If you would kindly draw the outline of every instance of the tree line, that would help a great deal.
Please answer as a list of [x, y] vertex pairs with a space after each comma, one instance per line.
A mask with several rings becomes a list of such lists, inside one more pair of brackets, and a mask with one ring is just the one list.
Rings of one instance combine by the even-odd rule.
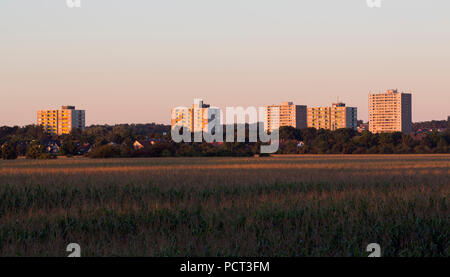
[[[58, 136], [45, 133], [40, 126], [32, 125], [21, 127], [0, 127], [0, 137], [1, 155], [3, 159], [14, 159], [21, 155], [31, 159], [48, 159], [55, 158], [59, 155], [71, 156], [82, 155], [93, 158], [128, 157], [165, 157], [194, 156], [251, 156], [260, 154], [261, 142], [248, 142], [248, 125], [246, 125], [246, 142], [236, 142], [212, 143], [200, 142], [188, 143], [174, 143], [170, 136], [170, 126], [154, 124], [124, 124], [112, 126], [106, 125], [89, 126], [83, 131], [76, 129], [67, 135]], [[418, 135], [403, 134], [399, 132], [393, 133], [372, 134], [368, 130], [361, 133], [351, 129], [342, 129], [334, 131], [309, 128], [300, 130], [290, 127], [281, 127], [280, 132], [280, 145], [277, 154], [415, 154], [450, 153], [450, 131], [439, 132], [430, 132]], [[48, 151], [49, 142], [58, 144], [58, 153], [52, 153]], [[142, 148], [137, 149], [134, 144], [135, 141], [152, 141], [152, 143], [144, 144]]]
[[[419, 135], [404, 134], [400, 132], [374, 134], [368, 131], [364, 131], [360, 133], [352, 129], [340, 129], [335, 131], [331, 131], [322, 129], [318, 130], [310, 128], [299, 130], [289, 127], [284, 127], [280, 129], [280, 140], [285, 142], [281, 144], [279, 152], [285, 154], [291, 154], [295, 153], [300, 154], [421, 154], [444, 153], [450, 153], [450, 130], [441, 133], [433, 132]], [[302, 141], [303, 145], [299, 147], [296, 141]]]

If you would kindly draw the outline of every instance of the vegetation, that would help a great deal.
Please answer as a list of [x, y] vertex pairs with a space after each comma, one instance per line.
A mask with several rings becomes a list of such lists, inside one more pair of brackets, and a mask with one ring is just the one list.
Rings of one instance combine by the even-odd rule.
[[28, 159], [37, 159], [41, 157], [41, 155], [43, 155], [45, 150], [43, 144], [38, 141], [34, 140], [28, 145], [27, 149], [26, 156]]
[[[334, 131], [322, 130], [318, 130], [311, 128], [299, 130], [289, 127], [284, 127], [280, 129], [280, 139], [285, 142], [281, 146], [280, 153], [289, 154], [416, 154], [439, 153], [450, 153], [450, 130], [441, 133], [433, 132], [428, 133], [420, 139], [416, 139], [411, 135], [398, 132], [392, 133], [373, 134], [368, 131], [360, 133], [350, 129], [341, 129]], [[304, 141], [304, 147], [297, 147], [298, 141]]]
[[[247, 143], [174, 143], [170, 136], [170, 126], [147, 124], [141, 125], [92, 126], [82, 132], [74, 129], [70, 135], [52, 136], [43, 132], [42, 128], [35, 126], [29, 126], [21, 128], [15, 127], [11, 128], [5, 127], [0, 128], [0, 144], [6, 144], [16, 149], [8, 150], [32, 159], [54, 157], [55, 152], [50, 155], [40, 155], [47, 153], [46, 146], [50, 142], [59, 143], [59, 154], [67, 156], [86, 155], [92, 158], [130, 157], [171, 157], [246, 156], [251, 156], [259, 154], [260, 143], [248, 143], [248, 125], [246, 131]], [[340, 129], [335, 131], [321, 130], [310, 128], [300, 130], [289, 127], [281, 127], [280, 132], [280, 146], [278, 154], [425, 154], [450, 153], [450, 130], [442, 132], [431, 132], [415, 135], [396, 133], [373, 134], [368, 131], [359, 133], [351, 129]], [[147, 144], [143, 149], [135, 149], [133, 144], [136, 140], [143, 141], [152, 139], [155, 144]], [[43, 147], [37, 149], [36, 143]]]
[[82, 256], [367, 256], [366, 246], [374, 241], [380, 244], [383, 256], [450, 256], [449, 229], [450, 155], [312, 155], [290, 156], [283, 155], [261, 158], [163, 158], [94, 160], [82, 158], [61, 159], [57, 161], [28, 160], [0, 161], [0, 256], [65, 256], [67, 244], [74, 242], [81, 244]]
[[1, 147], [2, 159], [7, 160], [11, 160], [16, 159], [18, 155], [17, 154], [15, 147], [9, 144], [5, 144]]
[[62, 144], [59, 151], [61, 155], [70, 156], [76, 155], [77, 154], [76, 150], [77, 150], [76, 144], [75, 144], [74, 140], [70, 139], [71, 138], [66, 138], [62, 143]]
[[414, 132], [418, 132], [420, 130], [424, 131], [431, 130], [435, 130], [439, 129], [443, 130], [446, 129], [450, 129], [449, 122], [450, 124], [450, 121], [446, 120], [432, 120], [434, 121], [429, 121], [413, 123], [412, 127]]
[[170, 133], [170, 126], [163, 125], [159, 125], [152, 123], [154, 124], [124, 124], [112, 126], [106, 125], [95, 125], [87, 127], [85, 131], [81, 132], [80, 130], [74, 129], [70, 135], [59, 136], [46, 134], [41, 126], [31, 125], [23, 127], [14, 126], [16, 127], [0, 127], [0, 145], [8, 142], [13, 145], [26, 144], [33, 140], [37, 140], [44, 143], [50, 140], [71, 141], [80, 141], [84, 143], [88, 143], [93, 145], [111, 142], [121, 144], [128, 140], [145, 139], [143, 138], [149, 137], [156, 138], [164, 136], [164, 133]]

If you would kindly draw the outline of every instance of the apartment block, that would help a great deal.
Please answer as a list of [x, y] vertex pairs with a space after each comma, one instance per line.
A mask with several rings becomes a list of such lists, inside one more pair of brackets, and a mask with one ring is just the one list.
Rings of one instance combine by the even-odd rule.
[[338, 103], [333, 103], [331, 107], [313, 107], [307, 109], [307, 125], [309, 128], [324, 129], [330, 130], [334, 131], [335, 130], [344, 128], [357, 129], [357, 107], [348, 107], [343, 103]]
[[172, 129], [176, 127], [182, 127], [192, 132], [199, 132], [201, 131], [210, 133], [213, 131], [213, 127], [211, 121], [216, 118], [220, 121], [220, 108], [211, 107], [209, 104], [205, 104], [202, 99], [195, 99], [192, 107], [188, 108], [184, 107], [180, 107], [172, 109], [171, 114], [171, 125]]
[[369, 129], [372, 133], [395, 132], [412, 133], [412, 95], [409, 93], [401, 93], [397, 90], [391, 89], [384, 93], [373, 94], [369, 94]]
[[74, 106], [62, 106], [61, 110], [39, 110], [37, 113], [37, 124], [43, 127], [45, 131], [51, 134], [58, 135], [68, 134], [75, 128], [83, 130], [85, 129], [85, 110], [76, 110]]
[[290, 126], [298, 129], [302, 129], [307, 127], [307, 122], [306, 118], [307, 114], [307, 107], [302, 105], [294, 105], [293, 102], [284, 102], [280, 105], [270, 105], [265, 107], [265, 111], [264, 128], [267, 131], [271, 131], [276, 130], [284, 126]]

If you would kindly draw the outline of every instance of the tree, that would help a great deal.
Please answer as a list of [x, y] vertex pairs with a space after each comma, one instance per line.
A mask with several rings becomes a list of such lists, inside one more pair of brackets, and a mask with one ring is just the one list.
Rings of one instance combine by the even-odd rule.
[[382, 154], [392, 154], [394, 153], [393, 146], [390, 144], [383, 144], [379, 146], [379, 153]]
[[29, 159], [39, 159], [44, 152], [44, 147], [39, 141], [35, 140], [28, 145], [26, 154], [26, 158]]
[[282, 154], [298, 154], [299, 149], [298, 144], [299, 143], [295, 140], [290, 140], [283, 145], [283, 149], [280, 149]]
[[300, 140], [301, 138], [301, 131], [291, 126], [281, 126], [279, 130], [279, 136], [280, 140]]
[[17, 153], [15, 149], [16, 148], [9, 144], [5, 144], [1, 147], [2, 159], [7, 160], [12, 160], [17, 158]]
[[70, 133], [70, 136], [72, 140], [81, 140], [82, 134], [82, 130], [78, 128], [73, 128]]
[[120, 145], [120, 156], [123, 157], [132, 157], [134, 153], [134, 150], [133, 145], [128, 138]]
[[437, 144], [437, 149], [435, 150], [439, 153], [447, 153], [448, 151], [448, 145], [446, 141], [442, 136]]
[[432, 133], [427, 133], [425, 137], [422, 141], [421, 144], [423, 144], [426, 146], [431, 149], [436, 148], [438, 143], [440, 139], [440, 135], [436, 132], [430, 132]]
[[377, 137], [370, 132], [366, 130], [365, 132], [364, 130], [358, 138], [357, 143], [361, 146], [366, 148], [370, 148], [370, 147], [375, 145], [378, 143], [377, 138]]
[[355, 130], [347, 128], [342, 128], [344, 129], [339, 129], [333, 132], [332, 134], [336, 143], [342, 145], [350, 141], [351, 141], [352, 138], [356, 136], [357, 132]]
[[171, 157], [172, 155], [173, 154], [169, 151], [171, 150], [165, 149], [161, 152], [161, 156], [164, 157]]
[[19, 143], [18, 145], [17, 143], [16, 149], [17, 155], [20, 156], [25, 156], [26, 154], [26, 147], [23, 143]]
[[318, 131], [319, 134], [314, 140], [312, 145], [314, 153], [323, 154], [327, 154], [331, 149], [329, 141], [329, 134], [327, 130], [322, 130], [324, 129]]
[[314, 128], [309, 128], [305, 129], [302, 129], [301, 132], [301, 138], [305, 143], [309, 145], [316, 137], [318, 135], [318, 131]]
[[108, 145], [103, 145], [95, 147], [89, 154], [89, 157], [94, 158], [108, 158], [119, 157], [120, 155], [120, 148], [118, 145], [114, 145], [106, 144]]
[[64, 140], [62, 144], [59, 151], [60, 151], [60, 154], [68, 156], [71, 155], [75, 155], [76, 153], [76, 146], [73, 140]]

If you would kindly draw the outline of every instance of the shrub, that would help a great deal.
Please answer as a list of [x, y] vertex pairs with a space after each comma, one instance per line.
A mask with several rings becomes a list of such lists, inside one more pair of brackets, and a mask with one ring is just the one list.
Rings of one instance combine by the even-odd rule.
[[48, 153], [43, 153], [37, 158], [40, 159], [57, 159], [57, 155], [52, 154]]
[[28, 147], [27, 146], [26, 158], [29, 159], [36, 159], [40, 158], [41, 154], [45, 153], [44, 152], [44, 147], [40, 142], [36, 141], [32, 141]]
[[172, 155], [173, 154], [169, 151], [171, 150], [165, 149], [161, 152], [161, 156], [164, 157], [171, 157]]
[[63, 142], [60, 149], [60, 154], [68, 156], [72, 156], [76, 154], [76, 146], [73, 140], [67, 140]]
[[9, 160], [16, 159], [18, 155], [15, 149], [12, 145], [6, 144], [3, 147], [2, 145], [1, 151], [2, 155], [2, 159]]
[[107, 144], [109, 145], [104, 145], [95, 147], [89, 154], [89, 157], [94, 158], [108, 158], [119, 157], [120, 155], [120, 147], [116, 146], [118, 145], [113, 145]]

